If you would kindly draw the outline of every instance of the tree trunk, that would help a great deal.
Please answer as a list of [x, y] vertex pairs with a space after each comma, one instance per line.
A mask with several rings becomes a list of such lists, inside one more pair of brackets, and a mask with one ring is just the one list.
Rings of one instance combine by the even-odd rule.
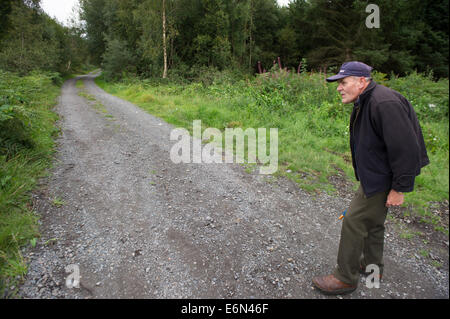
[[167, 56], [166, 37], [166, 26], [165, 7], [165, 0], [162, 0], [162, 6], [163, 32], [163, 43], [164, 59], [164, 63], [163, 78], [167, 78]]
[[346, 57], [345, 55], [345, 60], [346, 62], [351, 61], [351, 50], [348, 48], [345, 49], [345, 53]]
[[174, 44], [174, 39], [173, 35], [170, 39], [170, 44], [171, 42], [170, 46], [170, 48], [171, 46], [170, 51], [169, 66], [172, 67], [173, 67], [173, 58], [174, 46], [173, 42]]

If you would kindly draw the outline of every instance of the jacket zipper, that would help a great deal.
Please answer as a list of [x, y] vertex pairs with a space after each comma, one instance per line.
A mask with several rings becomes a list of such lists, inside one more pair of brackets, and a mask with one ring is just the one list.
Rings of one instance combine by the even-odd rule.
[[[360, 106], [358, 105], [356, 108], [356, 112], [355, 117], [352, 123], [350, 123], [352, 132], [351, 133], [353, 141], [353, 144], [357, 143], [355, 141], [355, 124], [359, 114], [360, 110]], [[359, 175], [357, 171], [356, 158], [353, 158], [353, 159], [355, 166], [355, 172], [357, 177], [359, 177]], [[352, 156], [356, 157], [356, 154], [354, 145], [352, 147]], [[362, 184], [361, 182], [361, 186], [362, 188]]]
[[[355, 124], [356, 122], [361, 109], [359, 105], [358, 104], [357, 110], [354, 121], [353, 120], [352, 128], [352, 132], [353, 138], [354, 140]], [[362, 182], [360, 184], [362, 189], [364, 198], [367, 198], [365, 194], [364, 188]], [[356, 163], [356, 158], [355, 161], [356, 170], [358, 170]], [[359, 179], [360, 179], [359, 173], [358, 175]], [[356, 151], [355, 153], [355, 158], [356, 156]]]
[[360, 106], [357, 106], [357, 110], [356, 113], [355, 118], [352, 124], [352, 133], [354, 139], [355, 135], [354, 137], [355, 128], [355, 124], [357, 119], [360, 112]]

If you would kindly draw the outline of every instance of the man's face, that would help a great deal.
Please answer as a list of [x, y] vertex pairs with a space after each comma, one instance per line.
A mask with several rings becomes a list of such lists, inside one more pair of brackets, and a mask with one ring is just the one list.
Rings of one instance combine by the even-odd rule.
[[365, 78], [349, 76], [342, 79], [338, 80], [339, 86], [338, 84], [337, 90], [340, 94], [342, 98], [342, 103], [346, 104], [354, 102], [362, 92], [365, 87]]

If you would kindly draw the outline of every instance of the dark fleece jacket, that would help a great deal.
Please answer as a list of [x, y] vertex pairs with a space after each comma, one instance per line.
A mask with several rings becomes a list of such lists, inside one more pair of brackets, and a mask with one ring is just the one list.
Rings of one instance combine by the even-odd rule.
[[393, 189], [399, 192], [409, 192], [413, 190], [415, 177], [420, 174], [420, 169], [429, 163], [422, 132], [415, 112], [409, 101], [398, 92], [372, 81], [355, 103], [350, 122], [350, 143], [353, 163], [356, 179], [360, 181], [366, 196], [369, 197], [379, 192], [386, 191]]

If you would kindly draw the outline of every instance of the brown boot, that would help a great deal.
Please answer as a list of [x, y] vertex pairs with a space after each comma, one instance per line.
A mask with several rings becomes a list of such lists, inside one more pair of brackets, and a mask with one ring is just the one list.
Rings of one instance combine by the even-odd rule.
[[350, 285], [345, 283], [341, 281], [331, 274], [331, 275], [320, 277], [315, 277], [312, 281], [315, 287], [325, 294], [330, 295], [337, 295], [350, 293], [354, 291], [357, 287], [356, 285]]
[[[361, 265], [360, 266], [359, 273], [365, 276], [368, 276], [372, 274], [372, 272], [366, 272], [366, 267], [365, 267]], [[380, 282], [383, 276], [382, 272], [381, 274], [378, 275], [378, 276], [380, 280]]]

